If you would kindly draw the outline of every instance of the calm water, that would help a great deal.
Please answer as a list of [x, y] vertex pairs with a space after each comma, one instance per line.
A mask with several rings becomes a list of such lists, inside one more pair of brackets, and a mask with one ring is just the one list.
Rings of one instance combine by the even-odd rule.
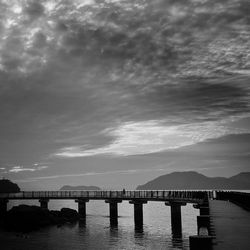
[[[110, 226], [109, 217], [109, 206], [103, 201], [90, 201], [87, 205], [87, 216], [86, 221], [73, 224], [68, 224], [61, 227], [53, 226], [44, 228], [38, 231], [33, 232], [24, 237], [15, 233], [6, 233], [0, 232], [1, 250], [28, 250], [32, 249], [41, 250], [55, 250], [102, 249], [179, 249], [188, 249], [189, 243], [188, 237], [197, 233], [196, 222], [196, 217], [199, 211], [193, 208], [190, 203], [182, 208], [183, 235], [181, 239], [173, 239], [171, 233], [170, 212], [170, 208], [165, 206], [164, 202], [148, 202], [144, 207], [144, 224], [143, 231], [137, 231], [134, 229], [133, 212], [133, 206], [126, 201], [119, 204], [119, 211], [118, 226], [114, 227]], [[55, 201], [51, 200], [49, 203], [49, 209], [60, 209], [66, 206], [77, 210], [77, 205], [74, 201], [62, 200]], [[21, 204], [17, 201], [11, 201], [9, 206]], [[39, 205], [35, 201], [26, 201], [25, 204], [32, 204]]]

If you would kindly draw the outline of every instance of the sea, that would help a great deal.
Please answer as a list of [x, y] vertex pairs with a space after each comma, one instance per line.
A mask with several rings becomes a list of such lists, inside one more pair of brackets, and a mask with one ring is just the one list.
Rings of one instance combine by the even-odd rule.
[[[94, 201], [92, 200], [87, 203], [87, 215], [86, 220], [73, 223], [66, 224], [62, 226], [50, 226], [25, 234], [21, 234], [17, 232], [6, 232], [0, 231], [0, 250], [75, 250], [96, 249], [100, 250], [135, 249], [152, 249], [156, 250], [161, 249], [189, 249], [189, 235], [197, 235], [197, 222], [196, 217], [199, 213], [198, 209], [193, 208], [192, 203], [182, 207], [182, 237], [176, 238], [172, 236], [171, 227], [170, 207], [166, 206], [164, 202], [154, 201], [150, 201], [143, 206], [144, 218], [144, 226], [139, 230], [134, 228], [133, 205], [126, 201], [124, 201], [118, 205], [119, 216], [117, 225], [110, 224], [109, 215], [109, 205], [103, 201]], [[64, 207], [72, 208], [77, 210], [77, 205], [74, 200], [50, 200], [48, 209], [59, 210]], [[8, 209], [18, 204], [39, 205], [38, 201], [30, 200], [24, 201], [10, 201], [8, 204]]]

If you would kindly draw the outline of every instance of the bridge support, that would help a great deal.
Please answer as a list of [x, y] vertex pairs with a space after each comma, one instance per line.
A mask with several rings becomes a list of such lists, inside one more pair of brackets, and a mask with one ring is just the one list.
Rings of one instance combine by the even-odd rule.
[[0, 217], [3, 217], [7, 211], [7, 207], [8, 199], [0, 199]]
[[207, 206], [201, 206], [200, 209], [200, 213], [201, 217], [203, 215], [209, 215], [210, 211], [209, 213], [209, 207]]
[[74, 201], [78, 203], [78, 212], [80, 216], [80, 218], [85, 218], [86, 216], [86, 202], [90, 202], [89, 201], [88, 199], [78, 199]]
[[40, 207], [44, 209], [48, 209], [48, 205], [49, 199], [45, 198], [41, 198], [43, 199], [39, 199], [40, 205]]
[[200, 215], [200, 216], [205, 215], [209, 215], [210, 213], [208, 204], [195, 204], [192, 206], [196, 209], [199, 209]]
[[109, 209], [110, 221], [110, 225], [113, 226], [117, 226], [118, 224], [118, 203], [120, 203], [123, 201], [120, 199], [109, 199], [104, 201], [107, 203], [109, 203]]
[[182, 236], [182, 225], [181, 210], [181, 206], [185, 206], [186, 204], [187, 203], [179, 202], [166, 202], [165, 205], [170, 206], [171, 210], [171, 222], [172, 234], [174, 238], [178, 238]]
[[206, 228], [210, 235], [210, 216], [208, 215], [200, 215], [202, 216], [197, 216], [197, 224], [198, 236], [200, 233], [200, 229], [202, 228]]
[[198, 204], [194, 205], [193, 204], [194, 208], [198, 208], [200, 211], [200, 216], [197, 216], [197, 235], [191, 236], [189, 238], [190, 246], [190, 250], [198, 250], [202, 249], [207, 250], [213, 250], [212, 246], [213, 236], [211, 236], [210, 216], [208, 215], [210, 214], [209, 207], [208, 203], [204, 203], [202, 204]]
[[143, 226], [143, 204], [145, 204], [148, 202], [145, 200], [133, 200], [128, 202], [131, 204], [134, 204], [134, 219], [135, 227], [138, 228], [142, 228]]
[[119, 199], [108, 199], [110, 200], [105, 200], [105, 203], [109, 203], [109, 209], [110, 215], [110, 219], [117, 219], [118, 217], [118, 203], [120, 203], [123, 201]]

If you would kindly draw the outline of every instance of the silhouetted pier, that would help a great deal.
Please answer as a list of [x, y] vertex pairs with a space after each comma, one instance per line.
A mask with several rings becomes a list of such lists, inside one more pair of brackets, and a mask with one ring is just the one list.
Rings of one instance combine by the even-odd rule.
[[250, 213], [239, 206], [231, 202], [222, 200], [213, 200], [209, 202], [210, 204], [210, 210], [211, 222], [213, 226], [213, 230], [215, 234], [213, 249], [215, 250], [226, 249], [235, 249], [246, 250], [250, 249], [250, 239], [249, 235], [250, 231]]
[[[78, 213], [83, 220], [86, 216], [86, 211], [87, 203], [91, 200], [103, 200], [109, 205], [110, 223], [117, 224], [118, 218], [118, 204], [127, 201], [134, 206], [134, 218], [135, 228], [142, 228], [143, 224], [143, 205], [144, 205], [151, 201], [165, 202], [165, 205], [170, 207], [171, 217], [171, 224], [173, 237], [181, 238], [182, 232], [182, 228], [181, 207], [186, 205], [188, 203], [192, 203], [194, 208], [199, 209], [199, 216], [197, 216], [197, 235], [190, 236], [190, 249], [194, 250], [197, 249], [212, 249], [215, 238], [216, 232], [223, 232], [223, 226], [220, 225], [216, 211], [223, 210], [223, 206], [216, 210], [219, 200], [225, 200], [233, 202], [245, 208], [249, 208], [250, 202], [250, 194], [246, 193], [236, 192], [210, 191], [198, 191], [176, 190], [162, 190], [118, 191], [108, 191], [103, 190], [99, 191], [36, 191], [13, 193], [4, 193], [0, 194], [0, 219], [7, 211], [7, 204], [9, 200], [39, 200], [41, 208], [48, 209], [48, 204], [50, 200], [67, 199], [75, 200], [78, 204]], [[210, 208], [212, 203], [212, 214]], [[216, 226], [214, 228], [213, 222]]]
[[39, 200], [41, 208], [48, 209], [49, 200], [54, 199], [74, 199], [78, 204], [78, 211], [82, 219], [86, 216], [86, 205], [89, 200], [103, 200], [110, 205], [110, 221], [113, 223], [117, 223], [118, 215], [118, 204], [125, 200], [134, 206], [134, 217], [135, 227], [138, 228], [142, 227], [143, 223], [143, 205], [150, 201], [160, 201], [165, 202], [166, 205], [170, 207], [171, 213], [172, 230], [174, 235], [179, 237], [182, 233], [181, 212], [181, 206], [183, 206], [187, 203], [193, 203], [198, 205], [204, 203], [205, 198], [212, 194], [212, 192], [200, 191], [186, 191], [154, 190], [150, 191], [38, 191], [24, 192], [5, 194], [0, 194], [0, 211], [3, 215], [7, 210], [7, 204], [9, 200], [17, 200], [34, 199]]

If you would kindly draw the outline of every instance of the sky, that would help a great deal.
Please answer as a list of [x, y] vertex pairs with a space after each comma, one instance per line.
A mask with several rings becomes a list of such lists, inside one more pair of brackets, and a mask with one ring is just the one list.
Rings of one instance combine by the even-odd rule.
[[131, 189], [161, 175], [176, 171], [197, 171], [208, 176], [231, 176], [240, 172], [249, 171], [250, 153], [250, 12], [250, 0], [64, 0], [0, 0], [0, 177], [10, 179], [18, 183], [23, 190], [56, 190], [65, 185], [96, 185], [106, 189], [125, 188]]

